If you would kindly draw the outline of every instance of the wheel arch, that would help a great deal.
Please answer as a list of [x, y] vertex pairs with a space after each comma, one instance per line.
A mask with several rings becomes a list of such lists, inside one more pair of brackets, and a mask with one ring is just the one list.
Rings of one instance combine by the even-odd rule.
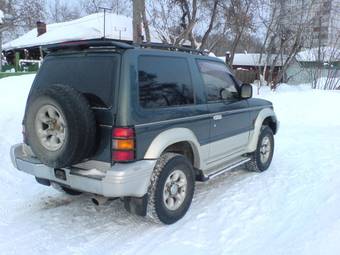
[[261, 129], [263, 125], [268, 125], [272, 130], [274, 134], [276, 134], [278, 130], [278, 122], [275, 114], [272, 108], [266, 108], [261, 110], [257, 116], [257, 117], [254, 124], [254, 129], [250, 136], [250, 139], [247, 150], [248, 152], [252, 152], [256, 150], [259, 134], [260, 136]]
[[165, 152], [176, 152], [184, 155], [190, 158], [188, 158], [193, 164], [194, 168], [201, 168], [200, 145], [197, 138], [194, 133], [190, 130], [186, 128], [172, 128], [174, 129], [169, 129], [163, 132], [156, 136], [150, 145], [144, 157], [146, 159], [157, 159]]

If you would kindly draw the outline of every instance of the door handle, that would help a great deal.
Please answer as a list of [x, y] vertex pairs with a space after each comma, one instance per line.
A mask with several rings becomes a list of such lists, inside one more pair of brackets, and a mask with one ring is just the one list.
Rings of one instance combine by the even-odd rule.
[[222, 119], [222, 115], [220, 114], [218, 115], [214, 115], [213, 118], [215, 120], [221, 120]]

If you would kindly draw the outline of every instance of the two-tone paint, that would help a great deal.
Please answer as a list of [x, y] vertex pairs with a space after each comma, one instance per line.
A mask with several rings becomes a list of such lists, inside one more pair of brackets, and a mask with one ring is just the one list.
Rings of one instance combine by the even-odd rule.
[[[179, 142], [189, 142], [194, 154], [194, 166], [199, 169], [209, 169], [233, 158], [255, 150], [253, 143], [257, 143], [256, 136], [259, 132], [259, 127], [267, 117], [271, 118], [272, 123], [277, 121], [270, 102], [258, 99], [237, 99], [233, 101], [223, 101], [211, 103], [207, 102], [203, 80], [196, 63], [197, 59], [224, 63], [215, 58], [184, 53], [141, 49], [126, 50], [122, 58], [122, 70], [129, 70], [122, 73], [120, 83], [125, 85], [120, 87], [117, 110], [118, 110], [115, 122], [115, 126], [134, 126], [136, 131], [136, 145], [137, 159], [157, 159], [167, 147]], [[181, 57], [185, 59], [190, 67], [190, 76], [194, 86], [195, 104], [189, 105], [150, 109], [143, 108], [139, 103], [138, 66], [138, 60], [140, 56], [148, 56]], [[239, 89], [240, 85], [235, 79], [235, 87]]]
[[[148, 49], [133, 48], [121, 51], [91, 49], [83, 51], [55, 53], [47, 57], [32, 86], [32, 92], [42, 86], [47, 86], [59, 83], [72, 86], [78, 79], [72, 79], [73, 74], [71, 69], [69, 76], [50, 75], [48, 62], [58, 61], [62, 62], [70, 58], [76, 61], [92, 58], [96, 59], [109, 57], [117, 59], [118, 66], [111, 67], [114, 75], [104, 81], [113, 87], [111, 104], [100, 103], [97, 95], [86, 93], [86, 86], [83, 91], [90, 102], [95, 114], [98, 128], [98, 142], [95, 155], [90, 159], [111, 163], [111, 131], [114, 126], [131, 126], [135, 128], [136, 134], [136, 160], [157, 159], [167, 147], [178, 142], [189, 142], [194, 154], [194, 167], [201, 169], [209, 169], [236, 156], [251, 152], [255, 150], [259, 133], [263, 122], [269, 117], [276, 127], [276, 118], [270, 102], [258, 99], [240, 99], [232, 101], [222, 101], [214, 103], [207, 102], [204, 84], [197, 65], [197, 60], [206, 60], [224, 63], [216, 58], [185, 53]], [[193, 84], [195, 97], [194, 104], [190, 105], [152, 109], [144, 109], [139, 103], [138, 62], [139, 56], [158, 56], [182, 58], [186, 60], [190, 68], [190, 76]], [[100, 91], [103, 81], [99, 76], [95, 85]], [[103, 67], [93, 65], [93, 73]], [[235, 86], [239, 89], [240, 85], [235, 79]]]

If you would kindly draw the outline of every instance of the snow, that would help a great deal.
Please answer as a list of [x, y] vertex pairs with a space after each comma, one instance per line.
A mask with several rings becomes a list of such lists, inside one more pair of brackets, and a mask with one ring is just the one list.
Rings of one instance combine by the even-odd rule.
[[0, 24], [3, 24], [5, 16], [4, 17], [4, 13], [1, 9], [0, 12]]
[[[3, 50], [8, 50], [18, 48], [25, 48], [34, 46], [45, 45], [69, 41], [85, 40], [102, 38], [104, 34], [104, 13], [96, 13], [74, 20], [66, 22], [51, 24], [47, 24], [47, 32], [37, 38], [37, 29], [33, 29], [27, 33], [16, 39], [3, 45]], [[133, 32], [132, 31], [132, 18], [125, 16], [111, 13], [107, 13], [105, 17], [106, 19], [105, 33], [107, 38], [121, 40], [132, 41]], [[156, 42], [160, 42], [156, 33], [153, 27], [150, 27], [151, 41]]]
[[[236, 66], [259, 66], [259, 64], [260, 54], [256, 53], [245, 53], [247, 54], [240, 53], [236, 53], [234, 56], [233, 65]], [[261, 59], [261, 63], [260, 66], [264, 66], [266, 64], [267, 56], [266, 54], [263, 54]], [[276, 66], [282, 66], [284, 60], [285, 61], [286, 56], [283, 56], [281, 61], [281, 57], [280, 56], [278, 60]], [[269, 61], [269, 63], [272, 63], [276, 57], [276, 55], [271, 55]], [[225, 56], [221, 56], [223, 57], [217, 57], [224, 61], [226, 60]]]
[[309, 62], [313, 62], [317, 61], [319, 57], [319, 53], [320, 53], [320, 59], [325, 62], [333, 62], [340, 61], [340, 50], [335, 47], [321, 47], [319, 52], [319, 49], [320, 48], [316, 48], [306, 49], [302, 51], [297, 54], [296, 59], [299, 61]]
[[339, 176], [340, 126], [339, 110], [340, 106], [340, 91], [311, 90], [309, 86], [297, 86], [281, 85], [275, 93], [265, 88], [260, 89], [260, 97], [273, 101], [275, 110], [281, 122], [281, 127], [276, 138], [275, 155], [270, 169], [262, 174], [246, 172], [241, 168], [228, 173], [223, 177], [204, 184], [198, 183], [192, 205], [187, 214], [182, 220], [171, 226], [156, 225], [126, 212], [121, 201], [115, 200], [106, 205], [96, 207], [90, 201], [89, 196], [72, 197], [36, 183], [33, 177], [17, 171], [12, 167], [9, 156], [10, 145], [21, 141], [21, 120], [28, 91], [33, 80], [34, 74], [0, 79], [0, 203], [0, 250], [2, 254], [194, 254], [246, 254], [283, 255], [289, 254], [310, 255], [319, 254], [328, 255], [339, 254], [340, 246], [340, 180]]

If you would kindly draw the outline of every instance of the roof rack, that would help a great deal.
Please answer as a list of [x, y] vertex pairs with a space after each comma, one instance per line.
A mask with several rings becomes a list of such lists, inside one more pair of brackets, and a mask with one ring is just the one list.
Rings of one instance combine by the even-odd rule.
[[42, 46], [42, 50], [49, 52], [55, 52], [60, 50], [73, 49], [79, 49], [81, 50], [93, 47], [110, 47], [122, 49], [129, 49], [136, 48], [130, 44], [127, 43], [122, 41], [118, 41], [110, 39], [92, 39], [90, 40], [76, 41], [64, 42], [46, 45]]
[[159, 43], [143, 43], [141, 44], [136, 44], [136, 46], [140, 46], [142, 48], [151, 48], [165, 50], [174, 51], [185, 52], [193, 54], [202, 55], [206, 55], [204, 51], [198, 50], [193, 48], [182, 46], [181, 47], [169, 44]]
[[49, 52], [53, 52], [70, 49], [77, 50], [82, 50], [90, 48], [108, 48], [121, 49], [123, 50], [137, 48], [137, 47], [144, 48], [149, 48], [163, 50], [182, 52], [193, 54], [202, 55], [206, 55], [205, 51], [202, 51], [192, 48], [184, 46], [176, 46], [171, 44], [157, 43], [147, 43], [135, 44], [131, 41], [126, 41], [110, 39], [102, 38], [100, 39], [92, 39], [88, 40], [76, 41], [64, 42], [46, 45], [42, 46], [43, 51]]

